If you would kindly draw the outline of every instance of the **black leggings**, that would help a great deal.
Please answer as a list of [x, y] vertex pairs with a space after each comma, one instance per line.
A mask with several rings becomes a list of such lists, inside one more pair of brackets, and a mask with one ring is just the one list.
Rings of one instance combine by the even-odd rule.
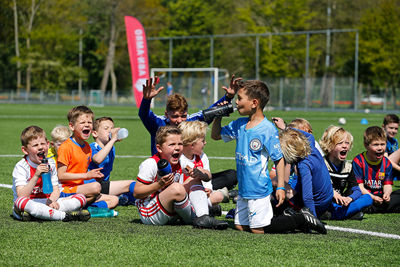
[[384, 203], [380, 205], [373, 205], [373, 212], [380, 213], [400, 213], [400, 190], [393, 191], [390, 197], [390, 202], [388, 203]]
[[211, 182], [213, 187], [213, 190], [222, 189], [220, 188], [227, 187], [229, 191], [230, 190], [234, 188], [238, 182], [237, 180], [236, 171], [232, 169], [227, 170], [216, 173], [213, 173]]

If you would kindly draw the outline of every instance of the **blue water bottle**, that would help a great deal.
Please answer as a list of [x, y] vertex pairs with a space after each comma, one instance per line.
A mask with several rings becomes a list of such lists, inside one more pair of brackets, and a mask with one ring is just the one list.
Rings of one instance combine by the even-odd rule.
[[[41, 174], [42, 180], [42, 185], [43, 193], [46, 194], [51, 194], [53, 191], [53, 186], [51, 180], [51, 174], [50, 165], [49, 167], [49, 172], [43, 173]], [[43, 164], [48, 164], [48, 160], [45, 158], [43, 158], [42, 161]]]
[[167, 160], [163, 159], [160, 159], [157, 164], [158, 170], [158, 174], [161, 178], [162, 177], [166, 175], [171, 173], [172, 171], [172, 170], [171, 166]]

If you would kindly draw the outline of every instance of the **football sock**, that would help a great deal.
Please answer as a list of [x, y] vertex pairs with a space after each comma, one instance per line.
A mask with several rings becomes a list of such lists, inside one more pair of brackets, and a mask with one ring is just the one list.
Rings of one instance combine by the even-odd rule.
[[26, 197], [19, 197], [15, 202], [15, 206], [21, 211], [25, 211], [27, 212], [32, 216], [39, 219], [50, 220], [61, 220], [65, 218], [65, 212], [51, 208], [48, 206], [44, 204], [33, 201]]
[[108, 206], [106, 202], [107, 201], [97, 201], [99, 202], [92, 203], [90, 206], [94, 207], [103, 208], [108, 208]]
[[86, 205], [86, 199], [84, 195], [80, 194], [75, 194], [77, 195], [74, 195], [70, 198], [61, 198], [56, 202], [58, 202], [60, 206], [59, 210], [61, 211], [65, 211], [65, 212], [78, 210]]
[[176, 202], [174, 204], [174, 208], [176, 213], [183, 219], [186, 224], [191, 224], [192, 222], [192, 209], [187, 194], [184, 199], [182, 201]]
[[135, 199], [136, 200], [133, 195], [134, 194], [134, 190], [136, 182], [134, 181], [130, 184], [129, 189], [129, 193], [127, 194], [129, 198], [130, 202], [135, 203]]
[[202, 185], [192, 185], [190, 189], [189, 198], [192, 205], [195, 213], [197, 217], [200, 217], [204, 215], [209, 215], [208, 203], [207, 199], [207, 195]]
[[213, 206], [211, 202], [210, 198], [207, 198], [208, 203], [208, 207], [212, 207]]
[[264, 230], [267, 233], [283, 233], [288, 231], [292, 231], [297, 229], [301, 229], [305, 222], [305, 220], [302, 214], [295, 214], [290, 216], [286, 216], [282, 215], [274, 217], [271, 219], [271, 223], [270, 225], [265, 227]]

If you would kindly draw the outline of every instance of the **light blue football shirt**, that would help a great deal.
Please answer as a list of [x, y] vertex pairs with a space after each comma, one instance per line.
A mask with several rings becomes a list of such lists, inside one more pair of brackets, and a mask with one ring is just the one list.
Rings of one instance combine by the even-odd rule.
[[221, 129], [221, 136], [225, 143], [236, 139], [236, 157], [237, 175], [239, 191], [239, 195], [243, 198], [248, 199], [256, 199], [263, 198], [272, 193], [272, 186], [268, 171], [268, 161], [270, 157], [275, 162], [283, 157], [279, 141], [278, 131], [272, 123], [265, 118], [261, 123], [250, 129], [245, 129], [249, 118], [239, 118]]

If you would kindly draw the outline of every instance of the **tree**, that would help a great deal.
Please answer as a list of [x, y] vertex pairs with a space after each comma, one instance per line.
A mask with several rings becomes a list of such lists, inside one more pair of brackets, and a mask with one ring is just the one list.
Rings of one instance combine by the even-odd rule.
[[398, 59], [400, 58], [400, 34], [398, 30], [398, 25], [400, 25], [400, 5], [399, 1], [393, 0], [379, 0], [375, 7], [368, 10], [362, 18], [360, 29], [360, 61], [368, 66], [373, 74], [373, 81], [374, 85], [385, 89], [385, 93], [388, 93], [390, 87], [392, 89], [394, 107], [396, 107], [396, 87], [400, 81], [400, 63]]

